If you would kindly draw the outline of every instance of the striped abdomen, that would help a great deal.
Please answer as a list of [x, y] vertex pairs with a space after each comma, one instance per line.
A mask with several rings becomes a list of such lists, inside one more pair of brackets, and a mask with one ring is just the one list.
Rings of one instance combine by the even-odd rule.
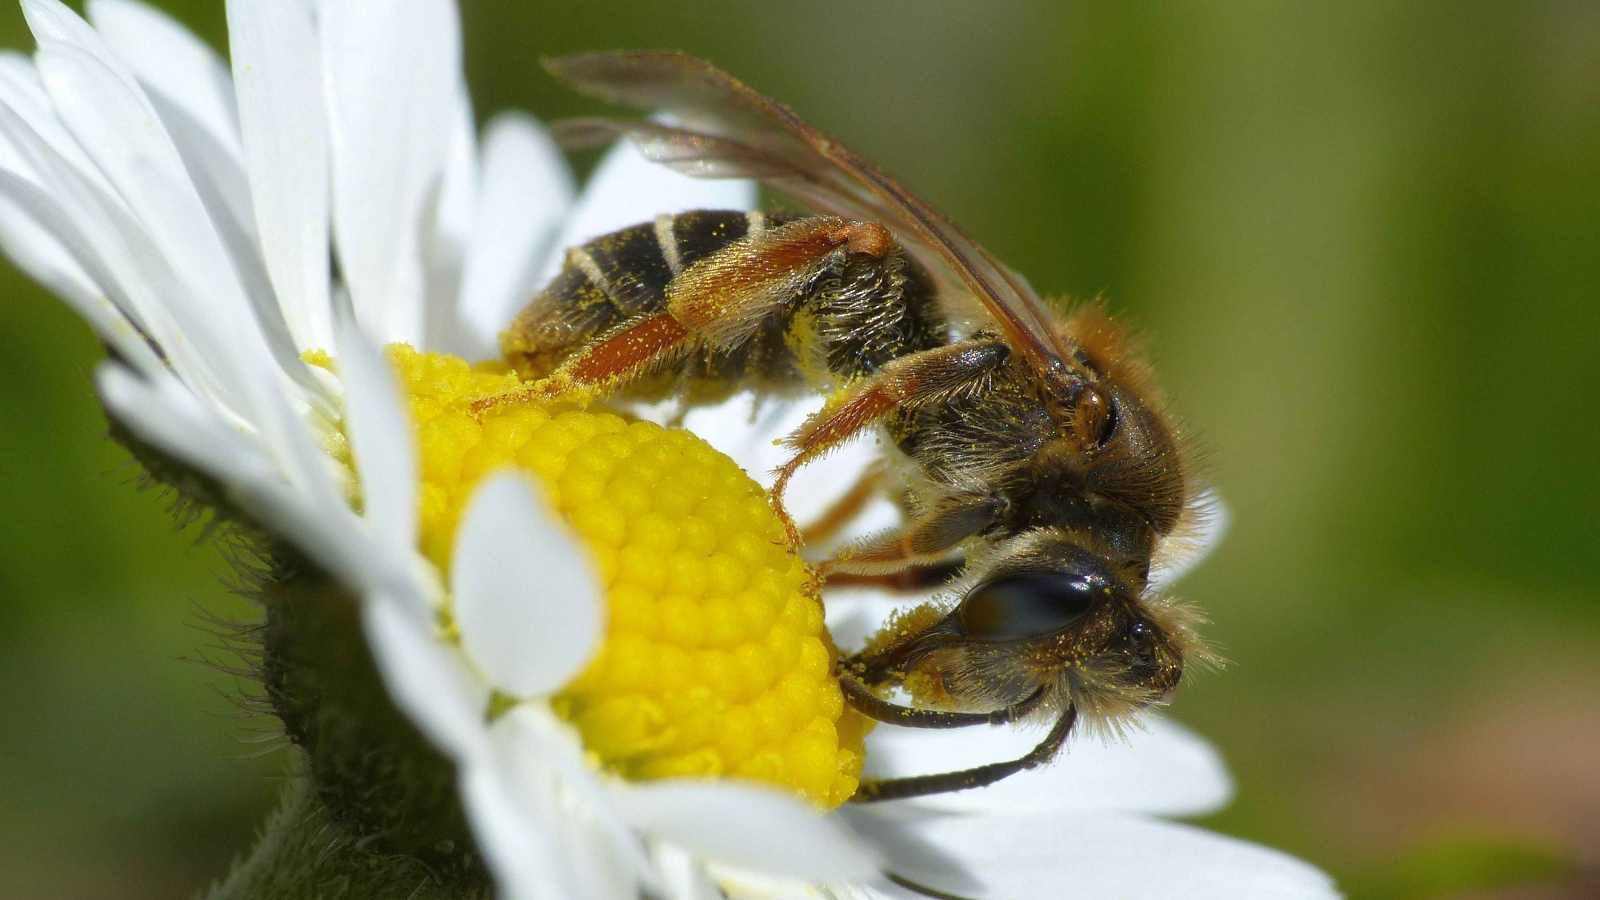
[[[872, 372], [892, 358], [943, 343], [943, 327], [936, 312], [931, 285], [921, 269], [897, 251], [884, 258], [843, 257], [738, 346], [696, 350], [674, 362], [663, 377], [636, 383], [629, 393], [657, 394], [677, 389], [713, 397], [756, 379], [769, 388], [836, 379], [850, 380]], [[736, 242], [802, 217], [795, 214], [727, 211], [693, 211], [622, 229], [569, 251], [563, 270], [517, 317], [501, 339], [505, 358], [526, 377], [542, 377], [575, 352], [619, 326], [666, 310], [668, 284], [684, 270]]]

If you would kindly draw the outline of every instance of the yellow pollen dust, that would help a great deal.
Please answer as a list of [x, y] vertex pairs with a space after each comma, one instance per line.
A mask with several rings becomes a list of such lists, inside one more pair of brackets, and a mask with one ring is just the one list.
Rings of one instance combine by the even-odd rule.
[[863, 761], [864, 718], [846, 706], [832, 672], [836, 655], [808, 569], [791, 548], [760, 487], [729, 459], [689, 432], [627, 420], [607, 410], [531, 401], [501, 404], [473, 415], [471, 401], [518, 386], [517, 377], [474, 368], [459, 359], [392, 344], [386, 352], [405, 389], [417, 432], [422, 474], [420, 549], [445, 572], [459, 516], [478, 481], [494, 470], [513, 465], [536, 476], [561, 514], [586, 543], [604, 578], [607, 611], [604, 644], [588, 668], [553, 699], [554, 709], [576, 727], [599, 764], [629, 779], [692, 776], [748, 778], [787, 787], [826, 808], [840, 805], [856, 790]]

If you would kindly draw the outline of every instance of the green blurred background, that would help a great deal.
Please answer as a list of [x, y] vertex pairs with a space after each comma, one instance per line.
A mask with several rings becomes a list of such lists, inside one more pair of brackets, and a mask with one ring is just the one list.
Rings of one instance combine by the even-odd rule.
[[[1403, 0], [1346, 4], [958, 2], [673, 3], [464, 0], [466, 60], [480, 115], [515, 106], [549, 117], [591, 110], [548, 81], [535, 65], [540, 55], [624, 47], [680, 48], [711, 58], [853, 144], [941, 206], [1048, 294], [1100, 296], [1143, 331], [1177, 409], [1204, 436], [1215, 480], [1235, 514], [1229, 540], [1183, 589], [1207, 608], [1230, 667], [1187, 688], [1173, 711], [1220, 745], [1240, 781], [1236, 805], [1202, 824], [1288, 849], [1329, 869], [1355, 898], [1574, 897], [1600, 894], [1600, 482], [1600, 9], [1592, 0], [1515, 4]], [[227, 566], [192, 534], [176, 534], [158, 496], [135, 491], [122, 453], [108, 442], [86, 378], [100, 351], [67, 310], [6, 266], [0, 280], [0, 707], [0, 894], [22, 897], [181, 897], [221, 873], [272, 803], [280, 759], [258, 755], [227, 696], [238, 687], [192, 660], [214, 643], [202, 614], [247, 614], [217, 583]], [[218, 47], [226, 46], [221, 2], [162, 2]], [[0, 14], [0, 44], [31, 48], [19, 11]]]

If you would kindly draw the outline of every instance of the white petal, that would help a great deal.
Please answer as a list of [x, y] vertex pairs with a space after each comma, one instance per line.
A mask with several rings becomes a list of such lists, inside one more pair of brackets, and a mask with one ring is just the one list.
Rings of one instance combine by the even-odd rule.
[[97, 167], [67, 131], [56, 115], [50, 98], [31, 59], [12, 51], [0, 51], [0, 99], [53, 151], [99, 188], [110, 194], [112, 190]]
[[[544, 817], [531, 814], [529, 808], [504, 784], [496, 767], [488, 762], [466, 767], [459, 775], [462, 799], [477, 845], [495, 878], [500, 895], [510, 900], [571, 900], [572, 893], [561, 876], [566, 865], [559, 855], [555, 826]], [[532, 808], [537, 809], [540, 803], [537, 799]]]
[[263, 257], [244, 164], [236, 149], [228, 149], [186, 111], [173, 105], [163, 95], [152, 93], [150, 99], [182, 160], [191, 183], [239, 281], [262, 334], [279, 367], [309, 394], [314, 394], [324, 410], [332, 411], [333, 402], [323, 385], [299, 357], [303, 349], [297, 345], [275, 291]]
[[56, 5], [40, 4], [51, 11], [37, 16], [30, 11], [30, 23], [48, 22], [52, 26], [37, 32], [41, 49], [51, 44], [68, 46], [91, 57], [127, 88], [145, 114], [158, 114], [175, 140], [192, 174], [206, 179], [214, 191], [221, 212], [244, 229], [253, 240], [254, 231], [241, 164], [241, 154], [232, 87], [227, 67], [212, 49], [163, 12], [132, 0], [92, 0], [88, 9], [99, 33]]
[[341, 324], [338, 349], [341, 375], [346, 387], [346, 419], [353, 457], [360, 479], [365, 517], [376, 535], [398, 554], [408, 554], [417, 542], [417, 499], [419, 472], [413, 431], [399, 385], [381, 350], [349, 321]]
[[333, 227], [340, 263], [362, 328], [383, 342], [421, 340], [423, 325], [423, 271], [418, 244], [431, 191], [435, 190], [444, 165], [460, 79], [460, 32], [454, 4], [446, 0], [414, 0], [399, 15], [388, 0], [323, 0], [317, 4], [327, 82], [332, 157]]
[[113, 72], [130, 89], [136, 88], [136, 79], [131, 69], [118, 55], [112, 52], [101, 35], [73, 11], [58, 0], [22, 0], [22, 9], [27, 23], [37, 42], [41, 47], [50, 42], [72, 46], [90, 54]]
[[[87, 7], [91, 20], [118, 61], [128, 66], [145, 95], [144, 99], [159, 115], [212, 216], [217, 223], [235, 256], [255, 257], [255, 229], [245, 177], [231, 80], [226, 65], [211, 48], [161, 11], [133, 0], [91, 0]], [[93, 45], [86, 43], [79, 48], [93, 54]]]
[[215, 479], [231, 500], [261, 526], [296, 545], [314, 561], [346, 583], [361, 589], [410, 598], [419, 591], [406, 566], [368, 539], [353, 514], [341, 502], [318, 503], [290, 486], [260, 445], [226, 426], [212, 411], [202, 406], [183, 384], [168, 372], [143, 380], [116, 363], [104, 363], [96, 371], [97, 391], [108, 412], [140, 439]]
[[228, 16], [231, 54], [250, 193], [265, 264], [290, 331], [299, 350], [328, 349], [333, 345], [332, 315], [329, 297], [329, 167], [319, 51], [310, 11], [304, 0], [228, 0]]
[[861, 648], [868, 638], [880, 631], [894, 613], [922, 604], [939, 593], [939, 588], [913, 592], [889, 591], [874, 587], [842, 586], [828, 587], [825, 595], [826, 623], [832, 637], [841, 649]]
[[[92, 162], [59, 122], [32, 60], [11, 51], [0, 52], [0, 167], [16, 178], [7, 178], [6, 192], [25, 217], [47, 232], [98, 287], [98, 304], [116, 306], [117, 316], [136, 324], [142, 319], [99, 247], [95, 232], [106, 232], [105, 215], [82, 215], [73, 190], [60, 190], [62, 178], [53, 177], [56, 167], [69, 170], [68, 179], [126, 215], [125, 208]], [[106, 319], [105, 311], [87, 307], [77, 310], [99, 330]], [[112, 343], [127, 343], [129, 335], [100, 331]], [[56, 288], [63, 291], [74, 289], [65, 282]], [[91, 226], [87, 233], [78, 223], [85, 221]], [[128, 358], [146, 368], [136, 355]], [[65, 299], [77, 303], [72, 296], [64, 294]], [[147, 358], [155, 356], [145, 347]], [[182, 358], [173, 361], [182, 366]]]
[[[272, 350], [223, 247], [165, 131], [146, 113], [137, 88], [127, 88], [88, 52], [54, 42], [42, 45], [37, 58], [41, 77], [63, 119], [138, 217], [145, 231], [124, 238], [147, 238], [157, 246], [177, 284], [157, 295], [166, 309], [183, 317], [183, 328], [169, 340], [193, 345], [226, 390], [229, 403], [260, 429], [285, 474], [315, 502], [332, 496], [328, 459], [312, 447], [295, 412], [307, 408], [305, 383], [297, 389], [287, 373], [304, 369], [289, 346], [276, 342]], [[160, 261], [132, 254], [140, 269], [154, 269]], [[166, 339], [158, 338], [169, 353], [174, 350]]]
[[[111, 70], [85, 51], [54, 42], [43, 45], [37, 57], [40, 75], [63, 121], [129, 206], [174, 273], [187, 289], [163, 298], [175, 313], [181, 303], [186, 321], [185, 337], [213, 358], [213, 370], [247, 372], [258, 378], [270, 365], [265, 340], [221, 242], [178, 154], [160, 123], [148, 113], [139, 90], [122, 85]], [[237, 380], [231, 387], [235, 398], [246, 395]]]
[[[730, 457], [766, 489], [773, 484], [773, 471], [789, 459], [793, 451], [779, 443], [825, 402], [821, 396], [792, 401], [765, 399], [758, 407], [755, 397], [745, 391], [720, 403], [690, 409], [681, 425]], [[787, 509], [801, 527], [819, 519], [852, 489], [869, 468], [880, 460], [885, 449], [881, 437], [873, 430], [799, 470], [791, 480], [784, 498]], [[808, 548], [808, 556], [822, 555], [842, 541], [896, 525], [902, 520], [897, 507], [884, 498], [859, 514], [842, 533]], [[640, 411], [660, 422], [676, 414], [676, 405], [663, 405], [660, 409]]]
[[0, 203], [0, 242], [9, 258], [29, 276], [63, 298], [99, 331], [113, 330], [112, 322], [126, 322], [104, 299], [102, 293], [70, 253], [19, 206], [11, 202]]
[[[239, 287], [182, 158], [142, 90], [123, 81], [101, 56], [72, 44], [44, 42], [36, 57], [40, 76], [62, 121], [130, 206], [168, 256], [186, 274], [193, 270], [195, 281], [217, 294], [213, 302], [221, 306], [238, 297]], [[224, 306], [225, 313], [241, 317], [244, 307]]]
[[[13, 199], [4, 212], [5, 251], [28, 273], [62, 297], [127, 361], [147, 373], [159, 368], [159, 360], [138, 331], [140, 318], [131, 299], [95, 246], [97, 242], [79, 226], [84, 217], [71, 214], [75, 208], [68, 196], [50, 196], [45, 184], [59, 184], [60, 178], [51, 176], [54, 166], [39, 167], [27, 161], [44, 153], [71, 170], [68, 176], [118, 210], [108, 217], [127, 214], [100, 172], [60, 123], [32, 61], [13, 52], [0, 50], [0, 98], [12, 115], [0, 130], [0, 167], [17, 178], [7, 177], [4, 192]], [[107, 216], [90, 214], [95, 228], [104, 233]], [[15, 139], [18, 131], [31, 131], [31, 139]], [[182, 366], [184, 353], [175, 350], [174, 362]]]
[[[977, 900], [1034, 900], [1042, 897], [1135, 900], [1336, 900], [1341, 896], [1324, 872], [1276, 850], [1188, 826], [1122, 814], [1103, 813], [999, 819], [959, 816], [898, 821], [891, 826], [906, 839], [918, 840], [960, 862], [964, 874], [890, 866], [894, 873], [927, 888]], [[910, 900], [923, 896], [901, 888], [887, 888], [887, 893]], [[852, 820], [863, 814], [852, 810]]]
[[165, 13], [150, 6], [129, 0], [91, 0], [87, 6], [89, 21], [147, 89], [161, 94], [191, 116], [235, 157], [239, 156], [238, 129], [232, 87], [227, 66], [210, 47]]
[[653, 840], [650, 849], [651, 862], [659, 874], [662, 884], [661, 896], [666, 900], [723, 900], [724, 895], [708, 873], [704, 860], [676, 845]]
[[[246, 282], [266, 326], [279, 326], [270, 335], [284, 331], [262, 274], [250, 213], [250, 203], [231, 125], [224, 134], [201, 122], [197, 113], [157, 94], [153, 100], [191, 176], [205, 206]], [[61, 125], [32, 63], [9, 53], [0, 55], [0, 87], [6, 101], [50, 146], [101, 191], [112, 193], [101, 173]], [[116, 10], [108, 19], [124, 25], [112, 30], [124, 41], [140, 43], [140, 37], [159, 45], [165, 40], [195, 42], [180, 29], [176, 37], [166, 31], [178, 27], [143, 6], [116, 1], [105, 9]], [[190, 73], [187, 82], [216, 82], [202, 58], [193, 63], [204, 70]], [[317, 386], [297, 361], [291, 370], [310, 391]], [[167, 56], [186, 60], [199, 54], [174, 48]], [[151, 34], [143, 34], [146, 22], [154, 23]], [[208, 60], [213, 67], [222, 65], [212, 54]]]
[[261, 482], [282, 481], [262, 447], [244, 435], [229, 428], [196, 401], [192, 395], [173, 375], [164, 372], [148, 380], [139, 378], [116, 363], [106, 362], [97, 367], [96, 378], [101, 398], [112, 413], [141, 438], [195, 466], [226, 485], [247, 485]]
[[773, 789], [724, 781], [671, 780], [618, 787], [614, 793], [626, 819], [638, 830], [671, 841], [713, 859], [775, 875], [839, 883], [868, 880], [879, 872], [879, 858], [838, 817], [823, 815], [794, 796]]
[[219, 413], [243, 422], [248, 414], [227, 360], [219, 357], [216, 341], [195, 339], [199, 335], [211, 336], [216, 331], [204, 322], [188, 294], [149, 237], [118, 197], [113, 196], [103, 179], [89, 177], [54, 147], [11, 105], [12, 95], [0, 107], [0, 131], [20, 153], [48, 193], [49, 204], [29, 204], [29, 197], [14, 193], [12, 200], [28, 207], [28, 212], [68, 248], [130, 320], [146, 331], [161, 348], [172, 368], [201, 395], [213, 402]]
[[[214, 412], [231, 422], [254, 429], [277, 420], [276, 412], [257, 409], [262, 390], [273, 389], [273, 403], [284, 403], [276, 376], [281, 372], [250, 352], [252, 331], [239, 331], [232, 346], [194, 298], [188, 285], [182, 284], [140, 225], [72, 167], [53, 155], [7, 110], [0, 110], [0, 130], [28, 149], [30, 163], [51, 187], [52, 198], [32, 190], [25, 181], [7, 182], [7, 193], [69, 250], [97, 282], [124, 317], [155, 339], [168, 364], [199, 394], [211, 401]], [[105, 335], [113, 344], [125, 344], [134, 339], [115, 324]], [[277, 430], [263, 430], [279, 453], [284, 450]], [[129, 350], [129, 359], [137, 362], [147, 351]], [[253, 375], [244, 375], [246, 368], [256, 369]]]
[[1193, 532], [1163, 546], [1153, 561], [1149, 587], [1153, 591], [1163, 591], [1200, 564], [1212, 553], [1225, 536], [1230, 522], [1229, 508], [1213, 490], [1206, 490], [1196, 501], [1200, 517]]
[[471, 786], [463, 783], [463, 797], [474, 832], [502, 891], [509, 896], [561, 900], [619, 900], [639, 895], [638, 862], [644, 859], [637, 837], [608, 823], [615, 814], [605, 806], [580, 758], [576, 781], [563, 751], [545, 739], [540, 713], [528, 704], [511, 709], [490, 727], [490, 751], [474, 764], [486, 773]]
[[262, 414], [261, 443], [230, 430], [214, 413], [199, 404], [183, 383], [165, 372], [147, 381], [137, 380], [116, 364], [105, 364], [95, 373], [102, 403], [138, 437], [215, 478], [228, 501], [249, 514], [256, 524], [292, 543], [348, 585], [412, 598], [418, 591], [407, 562], [370, 541], [340, 496], [326, 467], [331, 462], [316, 449], [292, 411], [270, 384], [251, 398]]
[[[328, 514], [342, 517], [350, 512], [338, 479], [338, 463], [321, 448], [310, 431], [305, 413], [291, 404], [290, 399], [282, 389], [284, 383], [262, 371], [260, 378], [246, 379], [247, 398], [254, 422], [280, 470], [308, 501]], [[384, 556], [403, 561], [408, 569], [410, 560], [390, 550]]]
[[505, 713], [496, 723], [496, 732], [515, 732], [515, 738], [504, 736], [501, 741], [513, 741], [519, 748], [518, 759], [534, 755], [557, 777], [561, 779], [564, 803], [581, 810], [588, 842], [612, 859], [614, 867], [625, 867], [652, 892], [655, 879], [648, 855], [637, 834], [624, 821], [609, 792], [596, 776], [581, 737], [573, 726], [556, 715], [545, 701], [522, 702]]
[[437, 221], [435, 227], [439, 238], [453, 245], [457, 253], [463, 255], [472, 235], [479, 187], [477, 132], [471, 98], [466, 85], [463, 81], [458, 84], [452, 108], [450, 133], [437, 201]]
[[479, 355], [496, 356], [498, 335], [529, 297], [533, 270], [573, 202], [574, 189], [569, 168], [542, 125], [527, 115], [504, 114], [491, 121], [484, 137], [482, 175], [475, 229], [468, 248], [460, 298], [461, 315], [478, 343]]
[[[1126, 741], [1104, 739], [1085, 733], [1074, 734], [1063, 754], [1047, 767], [1020, 773], [988, 787], [919, 798], [904, 804], [932, 810], [1008, 815], [1062, 811], [1111, 810], [1169, 816], [1198, 816], [1226, 807], [1233, 794], [1233, 782], [1217, 751], [1204, 739], [1175, 722], [1155, 716], [1144, 719], [1147, 730], [1130, 729]], [[867, 738], [867, 774], [874, 777], [895, 777], [961, 769], [1022, 756], [1043, 737], [1041, 729], [1004, 726], [944, 730], [910, 729], [880, 724]]]
[[629, 142], [620, 142], [606, 154], [590, 178], [533, 283], [540, 287], [560, 272], [566, 249], [613, 231], [636, 224], [651, 222], [658, 215], [698, 209], [752, 209], [758, 197], [752, 181], [695, 179], [646, 160]]
[[0, 247], [19, 268], [63, 299], [114, 349], [119, 357], [147, 376], [161, 371], [165, 366], [137, 330], [86, 269], [91, 269], [106, 278], [105, 271], [52, 199], [35, 184], [7, 169], [0, 172], [0, 203]]
[[488, 741], [485, 717], [489, 702], [489, 689], [471, 673], [458, 650], [443, 643], [428, 624], [420, 620], [409, 603], [378, 595], [364, 603], [363, 621], [368, 643], [385, 683], [397, 706], [439, 749], [459, 762], [469, 763], [487, 753]]
[[817, 885], [805, 880], [770, 876], [747, 869], [706, 860], [704, 864], [719, 893], [712, 894], [712, 900], [815, 900], [825, 897], [836, 897], [840, 900], [881, 900], [882, 894], [873, 892], [867, 886], [830, 886], [826, 894], [819, 891]]
[[467, 653], [497, 688], [513, 696], [528, 697], [552, 693], [574, 677], [597, 649], [601, 630], [600, 587], [592, 561], [539, 494], [537, 485], [524, 476], [511, 471], [487, 477], [467, 505], [455, 539], [451, 570], [455, 614]]
[[430, 194], [419, 237], [420, 256], [423, 266], [423, 347], [475, 360], [485, 358], [461, 317], [458, 302], [467, 247], [470, 239], [477, 200], [478, 179], [476, 130], [470, 97], [464, 82], [458, 85], [450, 117], [450, 131], [442, 173]]

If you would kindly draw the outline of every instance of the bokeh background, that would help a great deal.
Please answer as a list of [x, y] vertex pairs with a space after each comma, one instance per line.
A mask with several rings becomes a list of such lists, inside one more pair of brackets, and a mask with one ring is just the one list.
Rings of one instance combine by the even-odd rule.
[[[1104, 298], [1143, 331], [1177, 409], [1203, 437], [1234, 528], [1219, 553], [1182, 586], [1210, 612], [1230, 667], [1185, 689], [1173, 712], [1219, 744], [1239, 779], [1237, 804], [1203, 824], [1290, 850], [1328, 868], [1354, 898], [1574, 898], [1600, 895], [1600, 181], [1600, 6], [1586, 0], [1514, 4], [1402, 0], [1332, 4], [959, 2], [672, 3], [463, 0], [468, 73], [480, 115], [515, 106], [549, 117], [594, 110], [545, 79], [540, 55], [606, 48], [680, 48], [711, 58], [853, 144], [941, 206], [1048, 294]], [[3, 263], [0, 267], [0, 895], [42, 898], [181, 898], [221, 873], [272, 804], [281, 759], [246, 742], [252, 722], [235, 717], [232, 680], [195, 661], [215, 642], [205, 618], [249, 613], [217, 584], [228, 566], [193, 534], [176, 532], [158, 496], [136, 491], [123, 454], [108, 441], [86, 377], [100, 354], [85, 326]], [[221, 1], [159, 3], [225, 48]], [[0, 8], [0, 45], [31, 49], [19, 11]]]

